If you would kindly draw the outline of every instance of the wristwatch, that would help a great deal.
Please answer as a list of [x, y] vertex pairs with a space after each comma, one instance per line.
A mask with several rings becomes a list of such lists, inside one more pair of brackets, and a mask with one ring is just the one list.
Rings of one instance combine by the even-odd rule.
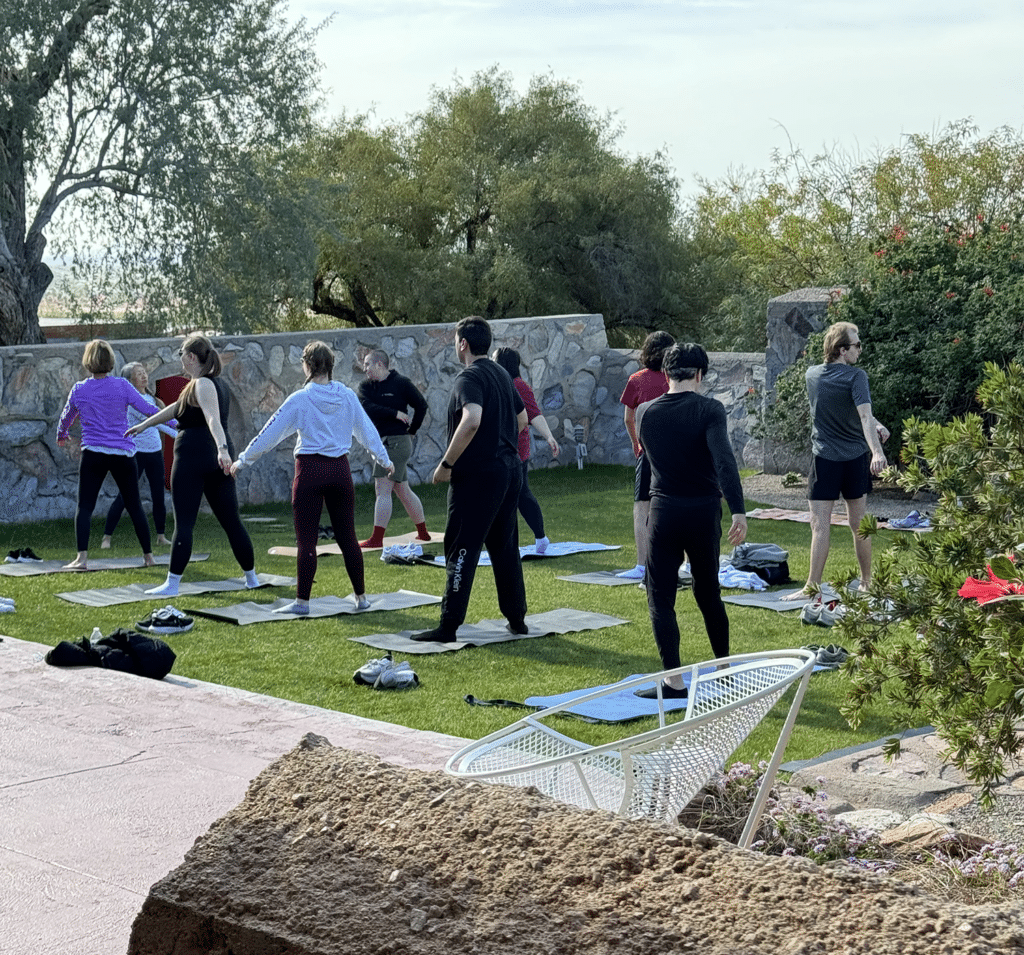
[[448, 470], [452, 470], [453, 466], [446, 461], [447, 460], [442, 460], [440, 466]]

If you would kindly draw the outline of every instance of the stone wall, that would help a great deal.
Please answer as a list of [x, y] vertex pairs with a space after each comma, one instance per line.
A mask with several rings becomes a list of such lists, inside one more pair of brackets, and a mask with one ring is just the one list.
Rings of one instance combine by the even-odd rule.
[[[365, 352], [380, 347], [393, 356], [392, 366], [413, 380], [427, 398], [429, 411], [417, 438], [409, 476], [413, 484], [428, 480], [445, 447], [445, 412], [451, 384], [460, 369], [454, 353], [454, 324], [215, 338], [232, 396], [228, 430], [237, 450], [243, 448], [290, 392], [302, 385], [301, 352], [308, 340], [323, 339], [336, 351], [335, 378], [354, 388], [362, 377], [361, 364]], [[525, 376], [562, 450], [556, 463], [544, 441], [534, 441], [533, 467], [574, 464], [577, 454], [575, 427], [581, 426], [590, 463], [632, 464], [632, 455], [618, 399], [629, 375], [638, 369], [638, 352], [609, 348], [601, 315], [569, 315], [492, 322], [495, 344], [509, 345], [521, 351]], [[0, 523], [73, 516], [76, 507], [78, 449], [56, 447], [57, 421], [71, 386], [83, 377], [81, 344], [0, 347]], [[726, 404], [733, 441], [741, 466], [760, 466], [761, 442], [750, 438], [750, 390], [764, 391], [765, 362], [760, 354], [713, 353], [706, 392]], [[292, 441], [288, 440], [238, 475], [240, 500], [249, 503], [289, 500], [293, 470]], [[179, 339], [144, 339], [113, 342], [118, 368], [127, 361], [142, 361], [152, 382], [180, 373]], [[370, 481], [371, 458], [356, 442], [349, 457], [356, 483]], [[116, 490], [109, 478], [96, 508], [102, 514]]]

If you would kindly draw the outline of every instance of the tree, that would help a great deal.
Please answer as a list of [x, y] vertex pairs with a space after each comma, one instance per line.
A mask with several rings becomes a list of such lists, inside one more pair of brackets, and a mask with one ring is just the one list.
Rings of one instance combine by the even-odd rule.
[[307, 130], [320, 65], [309, 51], [315, 31], [302, 22], [289, 26], [283, 18], [284, 0], [159, 0], [26, 0], [0, 7], [0, 245], [0, 344], [40, 342], [37, 308], [53, 276], [43, 261], [48, 236], [60, 216], [65, 248], [82, 256], [114, 254], [130, 277], [162, 276], [169, 296], [183, 294], [173, 283], [190, 271], [179, 267], [195, 243], [196, 230], [215, 225], [191, 214], [210, 207], [209, 197], [248, 180], [244, 170], [254, 156], [269, 155]]
[[[843, 641], [858, 649], [851, 659], [852, 695], [843, 710], [854, 725], [866, 706], [879, 703], [908, 726], [932, 723], [947, 746], [948, 759], [982, 788], [983, 799], [990, 801], [1008, 763], [1024, 751], [1024, 738], [1018, 732], [1024, 710], [1024, 586], [1019, 568], [1024, 533], [1024, 368], [1014, 362], [1004, 370], [989, 362], [977, 397], [984, 415], [969, 414], [946, 424], [910, 419], [901, 456], [905, 470], [898, 480], [908, 490], [927, 489], [940, 495], [931, 533], [899, 535], [893, 547], [877, 553], [870, 596], [854, 600], [839, 624]], [[876, 532], [868, 518], [862, 530]], [[969, 577], [984, 582], [963, 587]]]
[[834, 148], [809, 156], [797, 147], [775, 155], [769, 169], [755, 172], [738, 171], [717, 182], [701, 181], [701, 190], [687, 215], [694, 235], [734, 242], [733, 267], [739, 271], [741, 292], [723, 299], [718, 316], [730, 328], [730, 338], [747, 348], [764, 348], [764, 309], [769, 298], [804, 286], [856, 286], [874, 276], [872, 254], [879, 246], [879, 236], [890, 236], [897, 230], [915, 234], [932, 227], [969, 231], [980, 214], [984, 221], [1016, 222], [1024, 210], [1024, 140], [1019, 132], [1003, 127], [983, 136], [967, 120], [949, 125], [935, 136], [910, 135], [901, 143], [862, 158]]
[[610, 328], [697, 330], [702, 292], [689, 279], [697, 270], [677, 218], [677, 181], [660, 155], [630, 159], [615, 151], [618, 129], [585, 104], [574, 85], [548, 77], [534, 77], [524, 95], [516, 93], [509, 75], [492, 68], [450, 88], [433, 90], [429, 107], [405, 124], [372, 129], [365, 117], [341, 120], [309, 146], [310, 166], [339, 188], [332, 218], [333, 232], [322, 239], [313, 308], [357, 325], [450, 321], [470, 312], [489, 317], [581, 311], [603, 313]]

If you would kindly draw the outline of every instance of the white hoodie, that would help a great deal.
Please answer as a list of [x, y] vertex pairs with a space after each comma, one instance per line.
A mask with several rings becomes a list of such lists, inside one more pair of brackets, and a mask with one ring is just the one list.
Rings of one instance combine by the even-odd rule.
[[249, 465], [292, 433], [298, 433], [294, 454], [317, 454], [329, 457], [340, 457], [348, 453], [354, 435], [385, 469], [392, 463], [373, 424], [361, 405], [354, 391], [339, 382], [331, 381], [325, 384], [310, 382], [288, 397], [239, 456], [238, 461], [243, 466]]

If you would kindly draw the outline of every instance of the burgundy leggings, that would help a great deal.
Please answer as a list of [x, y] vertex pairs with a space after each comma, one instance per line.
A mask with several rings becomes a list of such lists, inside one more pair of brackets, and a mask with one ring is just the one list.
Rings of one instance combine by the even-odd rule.
[[347, 455], [338, 457], [311, 454], [296, 456], [292, 496], [294, 524], [298, 548], [297, 563], [297, 599], [309, 600], [317, 566], [317, 546], [321, 515], [325, 505], [330, 517], [335, 539], [341, 549], [346, 569], [356, 595], [364, 594], [365, 590], [363, 555], [357, 539], [354, 523], [354, 491]]

